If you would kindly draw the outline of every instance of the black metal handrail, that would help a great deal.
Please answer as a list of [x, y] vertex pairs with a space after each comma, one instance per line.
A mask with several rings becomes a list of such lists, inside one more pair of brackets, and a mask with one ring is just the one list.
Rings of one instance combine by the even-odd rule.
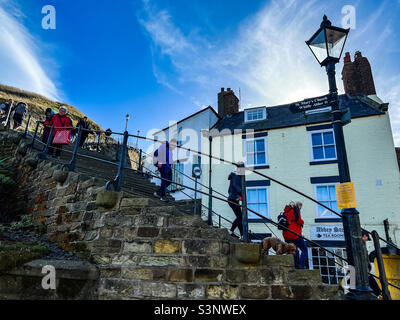
[[[308, 242], [311, 243], [329, 253], [348, 263], [348, 260], [327, 249], [321, 245], [283, 226], [280, 226], [285, 230], [302, 238]], [[249, 169], [251, 171], [267, 178], [278, 183], [295, 192], [300, 194], [321, 205], [325, 207], [324, 205], [313, 199], [303, 194], [295, 189], [288, 186], [274, 179], [260, 173], [255, 170]], [[251, 209], [247, 208], [247, 210], [253, 213], [263, 219], [276, 226], [278, 226], [278, 223], [258, 213]], [[190, 190], [195, 190], [190, 187], [176, 182], [147, 173], [148, 175], [158, 179], [164, 180], [168, 182], [174, 183], [183, 187]], [[212, 195], [210, 196], [215, 199], [229, 203], [237, 204], [231, 201]], [[124, 133], [124, 138], [130, 136], [144, 138], [139, 136], [131, 135]], [[219, 159], [219, 160], [230, 163], [237, 166], [239, 165], [223, 159]], [[400, 290], [400, 287], [390, 283], [387, 284]], [[211, 195], [202, 191], [198, 190], [196, 191], [205, 195], [209, 196]], [[202, 153], [197, 151], [191, 150], [187, 148], [181, 147], [189, 151], [196, 152], [202, 155]], [[127, 144], [127, 139], [124, 139], [124, 143], [125, 149]], [[93, 157], [89, 157], [95, 160], [103, 160]], [[46, 147], [48, 146], [50, 139], [49, 137]], [[334, 211], [326, 207], [326, 208], [334, 213]], [[386, 242], [384, 239], [378, 238], [383, 241]], [[370, 273], [373, 276], [378, 279], [379, 278]], [[55, 129], [53, 126], [51, 132]], [[132, 170], [134, 169], [128, 168], [124, 168], [127, 169]], [[338, 265], [343, 266], [335, 261]], [[48, 136], [51, 137], [51, 134]], [[213, 157], [217, 159], [219, 158]]]

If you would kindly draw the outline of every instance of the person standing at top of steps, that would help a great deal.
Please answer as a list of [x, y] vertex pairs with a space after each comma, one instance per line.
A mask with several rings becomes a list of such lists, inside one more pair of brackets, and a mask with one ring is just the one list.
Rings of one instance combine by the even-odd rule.
[[171, 184], [172, 176], [172, 171], [171, 166], [173, 163], [173, 158], [172, 151], [176, 148], [177, 144], [177, 139], [173, 139], [169, 142], [163, 143], [154, 153], [154, 157], [153, 161], [155, 165], [158, 169], [161, 175], [162, 180], [161, 181], [161, 185], [158, 191], [154, 193], [155, 196], [161, 198], [159, 199], [163, 201], [167, 201], [166, 195], [166, 191], [167, 187]]
[[[55, 128], [53, 132], [53, 135], [51, 144], [52, 148], [49, 148], [48, 153], [54, 157], [56, 158], [60, 158], [61, 154], [62, 146], [61, 144], [53, 144], [53, 141], [55, 136], [58, 131], [62, 131], [65, 130], [70, 131], [72, 126], [72, 122], [70, 118], [66, 115], [68, 113], [68, 109], [64, 106], [59, 107], [59, 113], [53, 116], [48, 124], [50, 126], [54, 126]], [[54, 149], [56, 150], [54, 156], [53, 153]], [[67, 129], [62, 129], [64, 128], [69, 128]]]
[[85, 115], [82, 119], [80, 119], [76, 127], [78, 128], [81, 127], [81, 137], [79, 142], [79, 146], [82, 148], [89, 134], [93, 134], [94, 133], [91, 129], [90, 122], [89, 124], [88, 119]]

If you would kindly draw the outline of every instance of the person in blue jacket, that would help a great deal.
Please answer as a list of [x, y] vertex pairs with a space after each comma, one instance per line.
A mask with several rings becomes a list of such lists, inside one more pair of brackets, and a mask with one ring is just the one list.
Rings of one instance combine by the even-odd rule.
[[231, 172], [228, 178], [230, 182], [228, 191], [229, 195], [228, 197], [229, 205], [233, 211], [236, 217], [232, 224], [231, 228], [229, 232], [231, 236], [238, 238], [234, 233], [234, 229], [238, 228], [240, 233], [241, 237], [243, 237], [242, 213], [239, 203], [242, 197], [242, 192], [241, 179], [239, 175], [238, 176], [239, 171], [239, 167], [243, 165], [242, 163], [239, 163], [236, 172]]
[[170, 142], [162, 143], [162, 145], [155, 151], [154, 156], [154, 164], [158, 169], [161, 175], [162, 180], [161, 181], [161, 185], [158, 191], [154, 193], [155, 196], [161, 198], [159, 199], [163, 201], [167, 201], [166, 195], [166, 191], [167, 187], [171, 184], [172, 178], [172, 171], [171, 166], [173, 163], [173, 156], [172, 151], [176, 148], [177, 144], [177, 140], [173, 138]]

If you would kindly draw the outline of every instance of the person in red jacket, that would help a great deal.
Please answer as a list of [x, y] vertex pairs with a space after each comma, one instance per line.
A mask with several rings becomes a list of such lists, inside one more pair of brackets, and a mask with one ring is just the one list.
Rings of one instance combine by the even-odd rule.
[[[53, 126], [55, 127], [53, 132], [52, 139], [53, 140], [55, 135], [57, 131], [66, 130], [62, 128], [71, 128], [72, 126], [72, 122], [70, 118], [66, 115], [68, 111], [67, 107], [61, 106], [59, 110], [59, 113], [54, 115], [49, 122], [45, 122], [43, 126]], [[52, 141], [51, 144], [52, 148], [49, 148], [48, 153], [54, 157], [59, 158], [60, 158], [62, 147], [62, 145], [54, 145]], [[56, 150], [54, 156], [53, 153], [54, 149]]]
[[307, 251], [307, 247], [304, 240], [301, 236], [304, 223], [301, 217], [301, 213], [302, 203], [300, 202], [295, 203], [290, 201], [290, 204], [285, 207], [284, 211], [287, 219], [288, 229], [296, 233], [295, 234], [287, 230], [283, 230], [283, 236], [286, 242], [295, 244], [297, 248], [301, 250], [300, 261], [299, 260], [299, 253], [297, 249], [294, 257], [295, 261], [295, 268], [300, 269], [306, 268], [306, 261], [308, 256]]

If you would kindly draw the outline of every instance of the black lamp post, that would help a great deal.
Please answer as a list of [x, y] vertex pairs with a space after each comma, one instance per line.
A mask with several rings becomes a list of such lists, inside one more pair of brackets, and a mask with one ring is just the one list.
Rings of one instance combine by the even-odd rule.
[[130, 118], [130, 116], [128, 113], [126, 116], [126, 124], [125, 131], [127, 131], [128, 126], [128, 122]]
[[[349, 31], [350, 30], [332, 26], [325, 14], [322, 22], [317, 32], [306, 43], [321, 66], [326, 68], [329, 82], [329, 93], [331, 102], [332, 114], [332, 122], [336, 145], [340, 183], [345, 183], [351, 181], [347, 158], [343, 131], [342, 112], [339, 107], [338, 96], [335, 77], [335, 64], [339, 62]], [[355, 289], [350, 289], [346, 297], [349, 299], [362, 300], [373, 300], [377, 299], [369, 286], [368, 273], [368, 262], [361, 236], [361, 229], [359, 217], [359, 212], [354, 208], [347, 208], [341, 210], [345, 236], [347, 256], [349, 264], [353, 266], [355, 270], [356, 284]]]

